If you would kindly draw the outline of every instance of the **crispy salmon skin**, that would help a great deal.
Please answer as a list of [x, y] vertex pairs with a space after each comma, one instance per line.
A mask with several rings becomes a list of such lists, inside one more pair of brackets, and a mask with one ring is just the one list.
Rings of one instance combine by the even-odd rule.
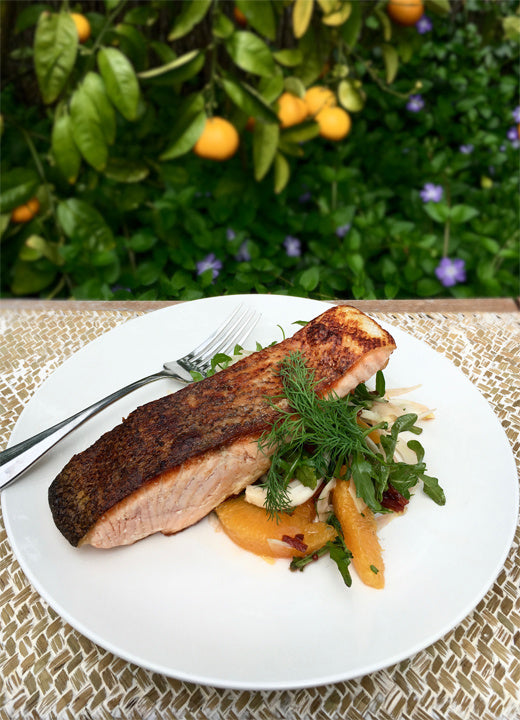
[[238, 493], [261, 476], [269, 467], [270, 459], [259, 450], [258, 439], [272, 424], [278, 412], [266, 399], [280, 394], [282, 390], [278, 367], [283, 358], [293, 352], [300, 352], [315, 376], [320, 394], [336, 393], [342, 397], [385, 366], [395, 347], [394, 339], [372, 319], [351, 306], [333, 306], [283, 342], [247, 356], [219, 373], [137, 408], [120, 424], [105, 434], [90, 447], [72, 458], [51, 484], [48, 495], [52, 515], [58, 529], [73, 546], [88, 544], [102, 548], [127, 545], [156, 532], [172, 534], [197, 522], [229, 496]]

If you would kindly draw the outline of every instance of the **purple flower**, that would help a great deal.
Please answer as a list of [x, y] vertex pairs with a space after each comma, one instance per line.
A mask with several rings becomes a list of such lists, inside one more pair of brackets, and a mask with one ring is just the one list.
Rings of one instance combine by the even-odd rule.
[[231, 228], [227, 228], [226, 232], [226, 236], [228, 241], [233, 241], [231, 240], [235, 239], [236, 235], [235, 231]]
[[417, 22], [415, 25], [416, 29], [419, 34], [424, 34], [431, 31], [433, 28], [433, 24], [430, 18], [425, 15], [423, 15]]
[[511, 143], [515, 148], [520, 146], [520, 140], [518, 134], [518, 130], [516, 126], [510, 128], [507, 134], [507, 138], [511, 141]]
[[299, 257], [301, 254], [301, 242], [298, 238], [288, 235], [285, 239], [283, 243], [286, 253], [288, 257]]
[[218, 277], [219, 273], [223, 266], [221, 261], [217, 258], [214, 253], [209, 253], [204, 259], [196, 263], [197, 275], [199, 276], [203, 273], [208, 270], [212, 270], [212, 276], [214, 281]]
[[435, 273], [440, 282], [446, 287], [450, 287], [460, 282], [464, 282], [466, 280], [465, 261], [457, 258], [453, 259], [453, 260], [444, 256], [435, 270]]
[[516, 123], [520, 123], [520, 106], [518, 106], [512, 111], [512, 115], [513, 119]]
[[348, 223], [345, 224], [337, 227], [335, 233], [338, 238], [342, 238], [347, 234], [351, 227], [352, 226]]
[[459, 147], [459, 151], [463, 154], [469, 155], [470, 154], [474, 151], [474, 146], [471, 144], [464, 144]]
[[419, 112], [423, 109], [425, 104], [423, 98], [419, 93], [415, 95], [410, 95], [406, 108], [411, 112]]
[[251, 256], [247, 244], [247, 239], [241, 245], [235, 257], [236, 261], [241, 262], [247, 262], [251, 260]]
[[310, 191], [306, 191], [301, 195], [299, 196], [298, 200], [300, 204], [305, 204], [311, 201], [312, 199], [312, 195]]
[[423, 202], [440, 202], [443, 197], [443, 190], [442, 186], [431, 183], [426, 183], [420, 193]]

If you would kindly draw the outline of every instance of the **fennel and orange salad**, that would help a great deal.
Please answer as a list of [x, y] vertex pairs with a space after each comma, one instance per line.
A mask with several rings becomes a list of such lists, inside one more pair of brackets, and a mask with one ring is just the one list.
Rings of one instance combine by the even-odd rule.
[[[351, 563], [363, 583], [375, 588], [384, 588], [384, 563], [377, 529], [392, 517], [404, 513], [417, 485], [438, 505], [445, 505], [445, 495], [437, 479], [427, 474], [423, 447], [417, 438], [423, 431], [418, 422], [433, 419], [433, 411], [417, 402], [402, 400], [401, 395], [414, 388], [386, 391], [383, 371], [377, 372], [373, 391], [364, 382], [343, 398], [336, 396], [320, 397], [314, 377], [300, 354], [293, 353], [283, 359], [279, 367], [283, 390], [281, 394], [265, 400], [277, 408], [278, 418], [259, 440], [260, 451], [272, 456], [268, 472], [237, 497], [226, 500], [215, 511], [225, 533], [242, 548], [268, 558], [290, 558], [290, 570], [301, 571], [327, 554], [336, 565], [346, 585], [352, 584]], [[213, 369], [225, 366], [234, 360], [226, 356], [216, 356]], [[285, 401], [286, 409], [280, 409], [280, 401]], [[242, 348], [236, 348], [235, 353], [239, 356]]]

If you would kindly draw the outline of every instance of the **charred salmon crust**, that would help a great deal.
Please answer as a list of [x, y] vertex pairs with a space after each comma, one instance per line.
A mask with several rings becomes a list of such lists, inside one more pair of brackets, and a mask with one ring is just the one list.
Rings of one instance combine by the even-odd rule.
[[334, 392], [342, 396], [385, 366], [395, 346], [392, 336], [356, 308], [338, 305], [328, 310], [284, 341], [246, 357], [218, 374], [137, 408], [120, 424], [105, 434], [90, 447], [72, 458], [51, 484], [47, 497], [56, 527], [73, 546], [89, 543], [97, 547], [111, 547], [132, 543], [155, 532], [174, 533], [197, 522], [227, 497], [240, 491], [263, 474], [269, 465], [269, 459], [258, 450], [258, 439], [276, 418], [276, 411], [265, 399], [280, 394], [282, 388], [276, 366], [290, 353], [300, 351], [315, 374], [320, 394]]

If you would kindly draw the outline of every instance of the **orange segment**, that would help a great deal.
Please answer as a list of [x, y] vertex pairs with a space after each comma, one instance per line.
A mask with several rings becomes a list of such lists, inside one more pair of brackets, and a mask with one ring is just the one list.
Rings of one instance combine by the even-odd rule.
[[[295, 509], [293, 513], [280, 513], [278, 521], [269, 517], [265, 509], [250, 504], [242, 497], [227, 500], [216, 508], [217, 515], [225, 532], [231, 540], [241, 547], [260, 556], [291, 558], [295, 556], [301, 556], [314, 552], [335, 537], [336, 533], [332, 527], [322, 522], [312, 522], [315, 514], [313, 501], [311, 499]], [[295, 537], [303, 535], [302, 541], [308, 548], [303, 552], [281, 543], [283, 536]]]
[[377, 527], [373, 512], [367, 507], [361, 515], [357, 509], [349, 489], [349, 481], [338, 481], [333, 491], [333, 505], [334, 511], [341, 525], [346, 545], [353, 555], [353, 564], [362, 581], [368, 586], [379, 589], [384, 588], [384, 565], [381, 548], [377, 534]]

